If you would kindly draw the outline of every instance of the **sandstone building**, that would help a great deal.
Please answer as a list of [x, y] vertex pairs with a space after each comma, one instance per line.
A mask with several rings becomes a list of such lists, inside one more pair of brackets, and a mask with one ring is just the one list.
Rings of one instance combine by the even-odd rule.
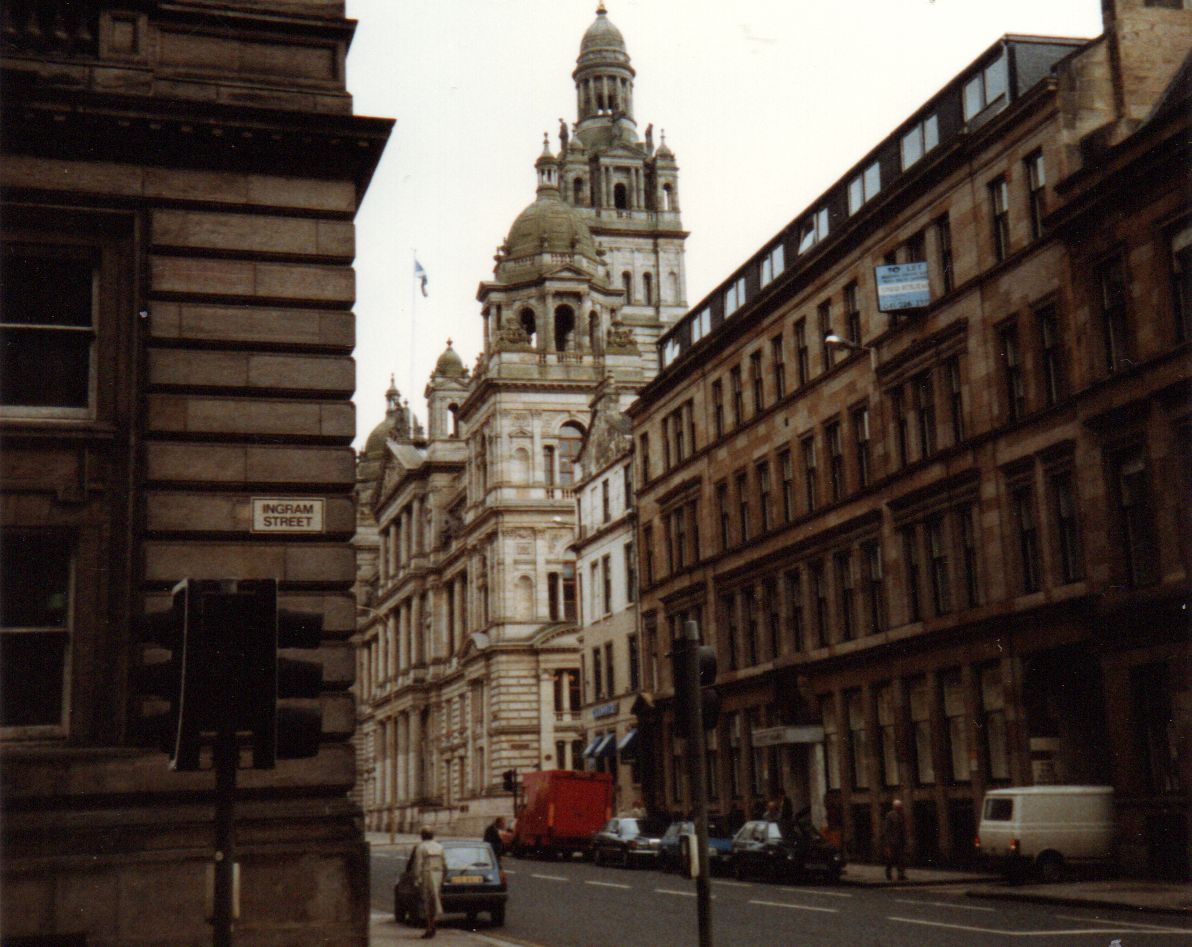
[[495, 814], [510, 814], [510, 799], [501, 789], [504, 771], [582, 766], [584, 746], [580, 715], [580, 664], [576, 633], [578, 579], [574, 571], [575, 461], [586, 433], [590, 398], [606, 376], [615, 381], [622, 408], [655, 372], [654, 343], [686, 308], [677, 165], [664, 140], [655, 148], [651, 126], [640, 136], [634, 114], [634, 72], [622, 37], [601, 6], [582, 41], [574, 76], [578, 122], [561, 128], [558, 152], [547, 141], [536, 163], [537, 197], [515, 220], [497, 253], [493, 279], [479, 284], [485, 346], [469, 372], [449, 343], [428, 382], [426, 431], [391, 391], [388, 417], [369, 439], [362, 461], [378, 471], [358, 489], [371, 494], [378, 541], [376, 578], [362, 594], [359, 633], [360, 756], [372, 763], [362, 777], [368, 826], [380, 829], [407, 828], [428, 821], [476, 832]]
[[[318, 757], [242, 774], [238, 829], [242, 887], [238, 944], [367, 943], [367, 852], [352, 789], [353, 559], [354, 217], [389, 134], [391, 121], [353, 116], [343, 68], [355, 25], [334, 0], [75, 2], [17, 0], [4, 4], [0, 93], [3, 98], [0, 437], [3, 598], [0, 656], [3, 885], [0, 920], [4, 941], [111, 946], [208, 944], [204, 882], [214, 846], [212, 773], [171, 773], [165, 755], [145, 745], [139, 671], [147, 657], [133, 619], [163, 608], [180, 578], [278, 578], [284, 605], [324, 615], [324, 739]], [[281, 496], [322, 503], [322, 526], [307, 533], [253, 532], [252, 499]]]
[[[709, 746], [712, 806], [752, 808], [780, 791], [842, 837], [854, 858], [875, 855], [881, 815], [896, 795], [906, 802], [918, 859], [960, 861], [969, 857], [984, 789], [1054, 781], [1115, 786], [1123, 863], [1131, 870], [1187, 878], [1192, 777], [1192, 663], [1184, 605], [1189, 589], [1189, 220], [1186, 199], [1192, 15], [1180, 2], [1105, 0], [1105, 34], [1092, 42], [1009, 36], [994, 44], [753, 255], [659, 340], [662, 369], [632, 407], [638, 492], [644, 699], [640, 723], [653, 805], [679, 808], [686, 799], [680, 746], [672, 734], [673, 681], [665, 655], [684, 618], [695, 618], [719, 652], [722, 714]], [[876, 266], [927, 263], [930, 301], [904, 314], [877, 310]]]

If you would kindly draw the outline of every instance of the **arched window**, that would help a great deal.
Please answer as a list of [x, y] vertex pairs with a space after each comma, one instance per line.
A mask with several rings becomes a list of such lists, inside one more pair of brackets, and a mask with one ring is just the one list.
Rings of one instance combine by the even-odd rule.
[[459, 436], [458, 419], [458, 414], [459, 406], [456, 404], [450, 404], [447, 409], [451, 418], [450, 429], [450, 437], [455, 438]]
[[681, 296], [679, 288], [679, 279], [676, 273], [672, 271], [668, 274], [669, 289], [670, 291], [670, 303], [677, 304], [681, 302]]
[[672, 184], [665, 184], [662, 189], [663, 205], [663, 211], [670, 211], [674, 209], [673, 193]]
[[653, 278], [651, 273], [648, 272], [643, 274], [642, 280], [643, 282], [643, 302], [647, 305], [654, 305], [653, 292]]
[[558, 436], [558, 483], [565, 486], [574, 483], [574, 468], [575, 460], [581, 449], [585, 432], [583, 427], [579, 423], [570, 421], [561, 426]]
[[632, 274], [628, 271], [622, 272], [622, 284], [625, 295], [625, 300], [626, 304], [633, 304], [633, 279]]
[[580, 177], [576, 177], [573, 181], [573, 202], [577, 205], [583, 204], [584, 200], [584, 180]]
[[575, 316], [574, 311], [570, 306], [561, 305], [556, 308], [554, 315], [554, 338], [556, 351], [562, 352], [570, 350], [573, 346], [572, 342], [575, 330]]
[[530, 344], [535, 346], [537, 341], [536, 324], [536, 319], [533, 310], [527, 307], [522, 309], [519, 314], [519, 322], [529, 337]]
[[599, 314], [594, 310], [589, 314], [588, 327], [588, 340], [589, 348], [592, 353], [596, 353], [599, 351], [600, 333], [600, 321]]
[[628, 192], [625, 183], [618, 183], [614, 185], [614, 205], [616, 209], [628, 209]]

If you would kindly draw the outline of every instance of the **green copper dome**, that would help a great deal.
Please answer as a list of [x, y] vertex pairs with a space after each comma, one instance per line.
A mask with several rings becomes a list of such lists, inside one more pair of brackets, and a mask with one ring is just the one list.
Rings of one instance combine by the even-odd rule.
[[577, 253], [599, 263], [596, 244], [586, 223], [575, 209], [563, 202], [554, 188], [541, 188], [537, 200], [522, 211], [511, 227], [506, 242], [506, 258], [512, 260], [545, 252], [570, 255]]

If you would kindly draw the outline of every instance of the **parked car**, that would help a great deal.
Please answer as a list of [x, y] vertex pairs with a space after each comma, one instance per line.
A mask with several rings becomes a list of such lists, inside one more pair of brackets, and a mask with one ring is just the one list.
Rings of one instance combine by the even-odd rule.
[[978, 853], [985, 863], [1003, 869], [1011, 881], [1020, 881], [1033, 871], [1045, 882], [1059, 881], [1069, 867], [1112, 864], [1115, 859], [1116, 826], [1114, 817], [1113, 788], [1108, 786], [1049, 785], [1043, 786], [994, 789], [986, 793], [976, 842]]
[[628, 867], [657, 865], [661, 839], [667, 828], [663, 821], [650, 818], [616, 817], [611, 819], [593, 836], [592, 843], [593, 858], [597, 865], [612, 864]]
[[778, 881], [802, 880], [817, 874], [832, 882], [838, 881], [846, 863], [839, 850], [826, 841], [803, 813], [796, 821], [784, 822], [758, 820], [747, 822], [732, 840], [730, 860], [731, 873], [738, 879], [750, 876], [767, 878]]
[[[685, 834], [694, 836], [694, 822], [680, 820], [672, 823], [660, 840], [658, 862], [659, 868], [665, 871], [682, 871], [680, 837]], [[732, 836], [721, 817], [709, 817], [709, 865], [712, 872], [727, 871], [731, 854]]]
[[[506, 876], [489, 844], [479, 839], [449, 839], [440, 841], [444, 849], [446, 869], [440, 891], [443, 913], [464, 913], [472, 924], [480, 912], [487, 912], [494, 927], [504, 925], [508, 893]], [[396, 921], [418, 926], [425, 924], [420, 891], [413, 873], [414, 857], [413, 851], [394, 887], [394, 912]]]

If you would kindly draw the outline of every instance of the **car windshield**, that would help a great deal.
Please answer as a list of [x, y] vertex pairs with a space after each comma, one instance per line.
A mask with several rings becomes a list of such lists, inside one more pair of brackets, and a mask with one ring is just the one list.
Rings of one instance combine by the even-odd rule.
[[483, 868], [487, 869], [493, 867], [492, 857], [487, 846], [453, 846], [445, 848], [445, 861], [447, 870], [455, 870], [471, 868]]
[[654, 819], [637, 820], [637, 828], [639, 833], [647, 836], [656, 837], [660, 837], [666, 831], [667, 825], [665, 822]]

